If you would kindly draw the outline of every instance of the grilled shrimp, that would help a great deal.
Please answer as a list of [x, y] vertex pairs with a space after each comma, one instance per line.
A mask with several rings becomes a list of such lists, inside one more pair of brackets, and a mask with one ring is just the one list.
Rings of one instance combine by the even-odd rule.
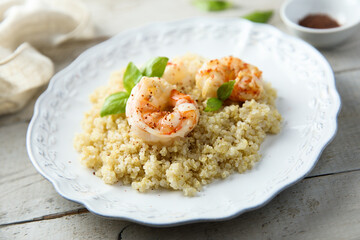
[[250, 64], [244, 62], [238, 58], [230, 56], [228, 57], [224, 57], [220, 59], [211, 60], [203, 64], [196, 75], [196, 85], [201, 90], [203, 98], [210, 97], [217, 97], [217, 90], [222, 84], [231, 80], [235, 80], [234, 88], [230, 97], [230, 100], [235, 101], [240, 101], [240, 102], [252, 99], [258, 99], [263, 90], [262, 77], [262, 72], [256, 67]]
[[196, 103], [191, 97], [176, 90], [174, 85], [170, 84], [163, 79], [155, 78], [143, 77], [137, 85], [132, 90], [126, 106], [126, 115], [128, 122], [131, 127], [131, 134], [140, 138], [149, 143], [155, 143], [168, 144], [177, 138], [186, 136], [197, 124], [199, 116], [199, 111]]
[[186, 86], [193, 85], [195, 84], [194, 80], [196, 74], [199, 69], [204, 63], [206, 59], [195, 54], [189, 53], [181, 57], [176, 57], [172, 59], [168, 63], [165, 69], [164, 73], [162, 77], [171, 84]]

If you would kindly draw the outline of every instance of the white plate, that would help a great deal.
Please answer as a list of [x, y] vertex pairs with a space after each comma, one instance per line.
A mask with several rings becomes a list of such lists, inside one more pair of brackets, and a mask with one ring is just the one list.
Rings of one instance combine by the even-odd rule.
[[[282, 190], [305, 176], [312, 169], [325, 146], [335, 134], [337, 114], [340, 106], [340, 99], [335, 87], [333, 73], [328, 63], [318, 51], [303, 41], [287, 35], [268, 25], [256, 24], [240, 19], [221, 19], [197, 18], [167, 23], [158, 23], [123, 32], [107, 41], [89, 49], [68, 67], [54, 76], [48, 88], [37, 101], [33, 118], [28, 129], [27, 140], [27, 147], [30, 158], [37, 170], [54, 185], [59, 194], [68, 199], [83, 204], [92, 212], [103, 216], [123, 219], [149, 225], [163, 226], [202, 221], [222, 220], [234, 217], [246, 211], [262, 206]], [[83, 113], [91, 107], [88, 96], [96, 88], [107, 83], [111, 72], [123, 68], [130, 61], [140, 64], [151, 57], [161, 55], [171, 57], [193, 51], [208, 58], [216, 58], [228, 55], [234, 55], [259, 67], [263, 72], [264, 79], [272, 83], [278, 92], [277, 106], [284, 120], [280, 134], [267, 137], [261, 148], [262, 158], [255, 168], [243, 174], [234, 174], [224, 180], [218, 180], [208, 185], [195, 197], [191, 198], [183, 196], [182, 192], [162, 190], [141, 194], [127, 186], [105, 184], [88, 169], [80, 165], [79, 156], [72, 145], [75, 132], [81, 132], [80, 123], [83, 117]]]

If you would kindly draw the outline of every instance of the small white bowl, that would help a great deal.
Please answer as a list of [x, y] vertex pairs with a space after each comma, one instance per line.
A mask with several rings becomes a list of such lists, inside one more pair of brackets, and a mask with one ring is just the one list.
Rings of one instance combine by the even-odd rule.
[[[305, 40], [316, 47], [332, 47], [339, 44], [351, 36], [357, 30], [360, 25], [360, 0], [288, 0], [283, 3], [280, 11], [280, 15], [283, 21], [291, 32]], [[298, 22], [306, 16], [310, 14], [326, 14], [336, 20], [340, 25], [340, 27], [324, 29], [307, 28], [299, 25]]]

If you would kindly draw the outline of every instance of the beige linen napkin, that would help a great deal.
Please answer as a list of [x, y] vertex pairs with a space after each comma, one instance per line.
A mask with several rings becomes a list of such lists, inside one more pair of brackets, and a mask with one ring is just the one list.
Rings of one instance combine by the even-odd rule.
[[73, 0], [5, 0], [0, 3], [0, 115], [14, 112], [20, 110], [36, 92], [37, 89], [48, 82], [54, 72], [54, 66], [50, 59], [38, 52], [35, 48], [43, 47], [54, 46], [69, 40], [76, 39], [88, 39], [94, 36], [93, 26], [90, 20], [90, 14], [82, 2]]

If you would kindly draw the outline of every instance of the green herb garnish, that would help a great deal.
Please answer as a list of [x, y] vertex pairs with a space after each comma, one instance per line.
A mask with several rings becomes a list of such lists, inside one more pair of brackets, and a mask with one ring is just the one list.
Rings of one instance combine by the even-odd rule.
[[111, 95], [106, 98], [100, 112], [101, 117], [114, 114], [125, 113], [126, 105], [127, 101], [134, 86], [140, 81], [143, 76], [152, 77], [162, 77], [166, 67], [168, 61], [168, 57], [155, 57], [146, 62], [143, 67], [141, 71], [136, 67], [136, 65], [131, 62], [128, 64], [123, 77], [123, 84], [126, 92], [118, 92]]
[[136, 66], [136, 65], [131, 62], [130, 62], [127, 67], [124, 74], [123, 79], [123, 85], [127, 92], [130, 93], [133, 87], [140, 81], [143, 76], [141, 72]]
[[205, 109], [203, 110], [206, 112], [211, 112], [216, 111], [220, 109], [223, 103], [224, 102], [217, 98], [209, 98], [206, 103], [207, 104]]
[[211, 112], [219, 110], [223, 104], [223, 100], [224, 101], [229, 98], [233, 90], [235, 84], [235, 80], [231, 80], [231, 81], [225, 83], [220, 86], [217, 90], [217, 98], [209, 98], [206, 103], [206, 106], [204, 110], [206, 112]]
[[230, 97], [231, 94], [234, 87], [235, 81], [236, 80], [232, 80], [230, 81], [225, 83], [220, 86], [217, 91], [217, 96], [219, 100], [223, 101]]
[[220, 11], [228, 9], [232, 7], [232, 3], [228, 1], [222, 0], [193, 0], [192, 3], [195, 6], [200, 9], [204, 11]]
[[272, 16], [273, 15], [273, 11], [271, 10], [269, 11], [255, 11], [249, 14], [242, 17], [253, 22], [260, 23], [267, 23]]
[[145, 64], [142, 69], [142, 72], [143, 76], [152, 77], [162, 77], [163, 74], [165, 70], [167, 63], [169, 59], [166, 57], [156, 57], [152, 59], [151, 59], [147, 62]]
[[129, 97], [129, 93], [125, 92], [118, 92], [111, 95], [106, 98], [100, 113], [100, 116], [103, 117], [109, 115], [123, 113], [125, 112], [126, 103]]

